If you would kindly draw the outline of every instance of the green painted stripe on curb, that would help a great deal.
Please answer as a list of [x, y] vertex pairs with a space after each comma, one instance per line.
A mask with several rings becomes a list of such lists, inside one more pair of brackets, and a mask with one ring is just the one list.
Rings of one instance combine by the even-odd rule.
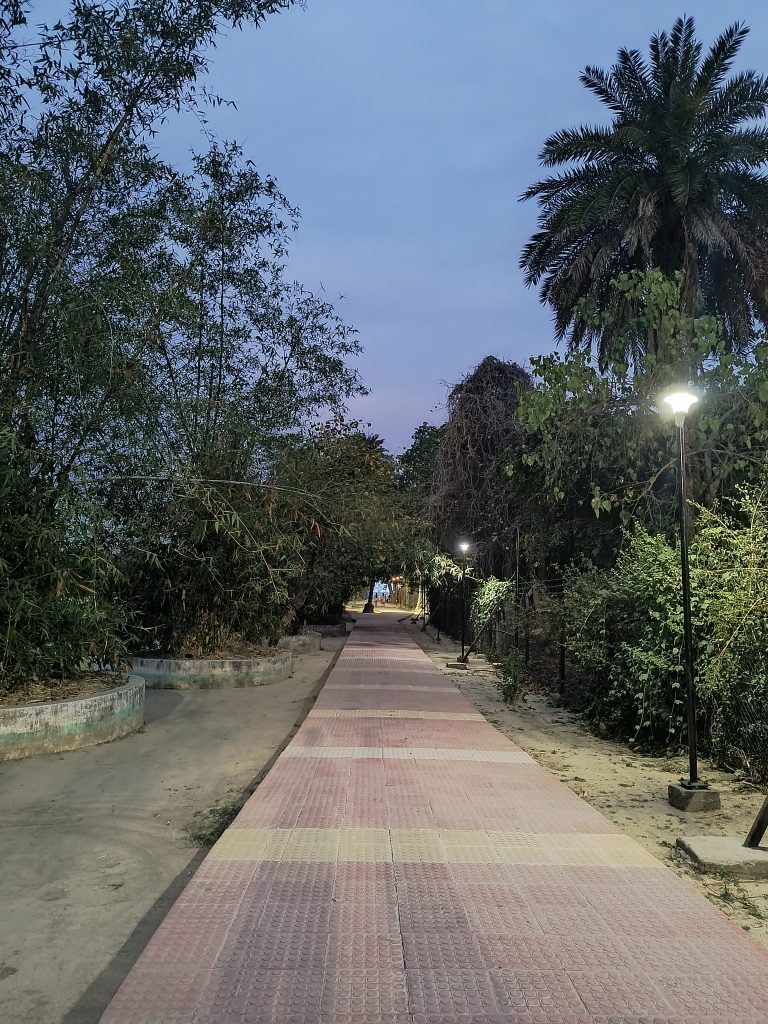
[[143, 715], [143, 702], [139, 705], [133, 704], [112, 713], [108, 717], [64, 723], [59, 723], [54, 719], [43, 728], [35, 731], [27, 732], [0, 733], [0, 748], [26, 743], [46, 737], [73, 735], [81, 735], [91, 730], [96, 732], [117, 724], [137, 715]]

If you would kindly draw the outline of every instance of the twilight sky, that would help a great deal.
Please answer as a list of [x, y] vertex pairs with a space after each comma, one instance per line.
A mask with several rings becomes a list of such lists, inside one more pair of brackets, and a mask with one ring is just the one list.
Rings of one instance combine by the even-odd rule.
[[[290, 270], [311, 291], [323, 288], [345, 319], [358, 328], [365, 351], [358, 366], [371, 395], [354, 403], [352, 413], [370, 423], [398, 453], [421, 421], [442, 422], [446, 390], [489, 353], [518, 361], [553, 348], [549, 313], [523, 284], [517, 265], [520, 250], [535, 226], [536, 206], [517, 202], [520, 192], [540, 175], [536, 157], [546, 136], [556, 129], [604, 118], [601, 106], [577, 81], [586, 63], [609, 67], [622, 44], [644, 50], [653, 31], [670, 28], [677, 14], [692, 13], [705, 46], [731, 21], [743, 19], [753, 28], [742, 51], [742, 65], [768, 71], [768, 6], [751, 0], [739, 4], [692, 0], [680, 7], [661, 0], [541, 0], [533, 4], [505, 0], [310, 0], [306, 6], [270, 18], [262, 27], [224, 38], [212, 56], [212, 89], [236, 102], [238, 108], [211, 110], [211, 126], [219, 136], [238, 140], [263, 173], [273, 173], [290, 200], [302, 209], [302, 223], [293, 243]], [[163, 154], [182, 160], [191, 147], [204, 147], [192, 122], [182, 121], [163, 127]]]

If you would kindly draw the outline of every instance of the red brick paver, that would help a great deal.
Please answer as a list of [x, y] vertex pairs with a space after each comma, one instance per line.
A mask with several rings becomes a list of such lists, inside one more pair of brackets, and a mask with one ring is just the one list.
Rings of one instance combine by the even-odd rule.
[[310, 715], [241, 814], [214, 847], [143, 953], [102, 1018], [102, 1024], [466, 1024], [762, 1024], [768, 1021], [768, 954], [711, 904], [490, 726], [388, 615], [360, 620]]

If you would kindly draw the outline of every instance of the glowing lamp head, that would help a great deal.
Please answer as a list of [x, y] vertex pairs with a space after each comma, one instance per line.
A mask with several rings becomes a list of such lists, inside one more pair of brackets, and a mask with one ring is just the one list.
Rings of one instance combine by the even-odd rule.
[[674, 414], [675, 422], [680, 425], [689, 411], [699, 400], [698, 396], [691, 391], [683, 388], [679, 388], [663, 397], [663, 402]]
[[466, 554], [470, 547], [469, 542], [463, 541], [458, 543], [458, 547], [462, 554]]

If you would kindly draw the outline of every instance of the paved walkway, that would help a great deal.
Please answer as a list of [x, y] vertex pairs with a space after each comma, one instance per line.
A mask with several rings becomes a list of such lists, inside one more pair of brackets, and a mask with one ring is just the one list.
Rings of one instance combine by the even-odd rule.
[[764, 1024], [768, 1018], [768, 954], [723, 914], [484, 721], [389, 615], [361, 618], [309, 717], [231, 828], [214, 847], [148, 946], [102, 1018], [103, 1024], [385, 1024], [465, 1024]]

